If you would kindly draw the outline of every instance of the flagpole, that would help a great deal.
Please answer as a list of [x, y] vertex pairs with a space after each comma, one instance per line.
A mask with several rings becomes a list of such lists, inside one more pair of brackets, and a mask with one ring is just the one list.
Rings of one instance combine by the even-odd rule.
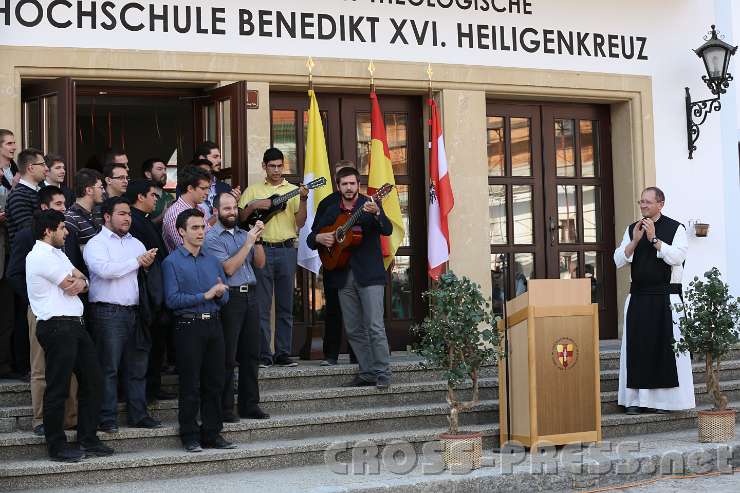
[[312, 71], [315, 65], [315, 64], [311, 56], [310, 55], [306, 63], [306, 66], [308, 70], [308, 87], [309, 91], [313, 90], [313, 80]]
[[374, 76], [375, 70], [375, 66], [372, 59], [371, 59], [367, 68], [369, 73], [370, 73], [370, 88], [371, 94], [375, 92]]

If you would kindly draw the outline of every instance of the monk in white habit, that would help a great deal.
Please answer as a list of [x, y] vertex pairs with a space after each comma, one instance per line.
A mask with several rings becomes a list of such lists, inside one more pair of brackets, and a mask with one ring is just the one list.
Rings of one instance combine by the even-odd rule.
[[661, 213], [665, 200], [664, 194], [658, 187], [649, 187], [643, 191], [639, 202], [642, 218], [627, 228], [620, 246], [614, 251], [614, 259], [617, 269], [629, 265], [631, 273], [630, 293], [627, 297], [624, 309], [624, 323], [620, 359], [618, 404], [625, 407], [627, 414], [639, 414], [643, 412], [663, 413], [694, 408], [695, 402], [691, 360], [688, 353], [674, 354], [673, 343], [681, 338], [675, 305], [682, 303], [682, 284], [683, 266], [688, 250], [686, 227]]

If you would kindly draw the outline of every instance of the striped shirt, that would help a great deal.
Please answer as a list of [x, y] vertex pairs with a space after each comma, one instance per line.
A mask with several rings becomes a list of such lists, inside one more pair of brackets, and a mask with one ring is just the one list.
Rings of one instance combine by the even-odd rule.
[[6, 209], [8, 218], [7, 223], [8, 234], [11, 247], [16, 233], [31, 223], [34, 213], [39, 207], [39, 196], [38, 191], [31, 187], [22, 180], [11, 191], [7, 200]]
[[[179, 214], [183, 211], [194, 207], [188, 203], [180, 196], [176, 202], [167, 209], [163, 221], [163, 229], [162, 234], [166, 247], [170, 253], [174, 251], [179, 246], [183, 244], [183, 240], [177, 230], [176, 221]], [[211, 215], [206, 213], [206, 209], [201, 203], [196, 206], [205, 214], [205, 218]], [[206, 220], [205, 231], [207, 232], [211, 227]]]
[[73, 203], [65, 213], [65, 224], [70, 236], [74, 236], [76, 241], [80, 246], [84, 246], [89, 240], [101, 231], [101, 223], [94, 217], [92, 213], [77, 203]]

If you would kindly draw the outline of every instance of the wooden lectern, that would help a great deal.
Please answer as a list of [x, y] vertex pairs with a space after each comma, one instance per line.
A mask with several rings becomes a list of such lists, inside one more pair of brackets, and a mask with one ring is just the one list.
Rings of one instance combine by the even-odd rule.
[[[511, 437], [507, 430], [506, 359], [500, 359], [499, 366], [500, 437], [502, 445], [511, 438], [529, 447], [541, 441], [559, 445], [574, 442], [597, 442], [601, 440], [600, 376], [599, 348], [598, 305], [591, 303], [591, 283], [589, 279], [560, 280], [556, 279], [532, 280], [528, 284], [528, 291], [507, 303], [508, 332], [509, 404]], [[504, 331], [504, 320], [499, 320], [498, 329]]]

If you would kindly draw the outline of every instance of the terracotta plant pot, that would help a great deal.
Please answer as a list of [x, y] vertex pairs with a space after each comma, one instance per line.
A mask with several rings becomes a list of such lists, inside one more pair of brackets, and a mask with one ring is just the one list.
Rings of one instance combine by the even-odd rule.
[[444, 448], [443, 453], [443, 460], [447, 469], [454, 471], [459, 471], [464, 472], [481, 467], [482, 449], [482, 435], [479, 431], [474, 433], [446, 434], [440, 434], [440, 440]]
[[706, 237], [708, 234], [709, 224], [705, 223], [696, 223], [694, 224], [695, 232], [695, 236], [700, 237]]
[[736, 431], [736, 411], [733, 409], [727, 409], [720, 411], [698, 411], [698, 422], [699, 442], [723, 443], [730, 441], [735, 439]]

